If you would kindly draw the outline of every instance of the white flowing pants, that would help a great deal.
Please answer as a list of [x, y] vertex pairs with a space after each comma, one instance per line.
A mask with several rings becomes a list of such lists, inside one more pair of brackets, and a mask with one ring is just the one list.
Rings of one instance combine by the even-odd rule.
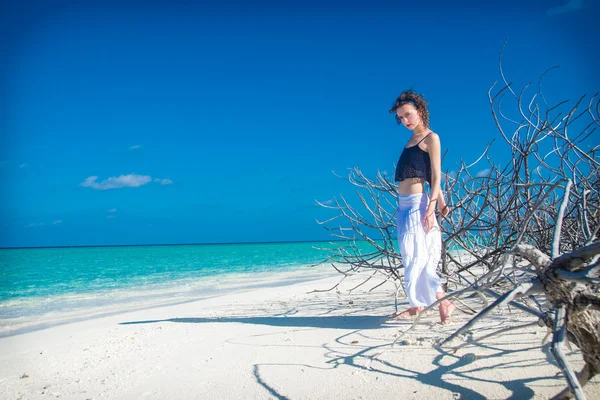
[[405, 269], [405, 288], [411, 307], [419, 307], [428, 306], [436, 301], [436, 292], [442, 292], [441, 284], [443, 281], [436, 273], [437, 266], [441, 258], [441, 232], [436, 220], [434, 227], [426, 235], [422, 220], [429, 202], [428, 194], [424, 193], [416, 194], [398, 194], [397, 229], [399, 249]]

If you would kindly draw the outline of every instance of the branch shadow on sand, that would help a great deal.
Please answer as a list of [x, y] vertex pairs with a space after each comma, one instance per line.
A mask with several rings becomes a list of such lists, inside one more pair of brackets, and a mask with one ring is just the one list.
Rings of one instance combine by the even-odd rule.
[[[494, 370], [500, 366], [505, 369], [522, 368], [524, 359], [520, 358], [506, 361], [506, 356], [529, 351], [539, 346], [530, 346], [519, 349], [505, 349], [501, 344], [499, 347], [480, 344], [476, 347], [485, 347], [495, 353], [474, 356], [468, 353], [460, 355], [438, 347], [432, 347], [437, 353], [432, 362], [433, 369], [425, 372], [419, 369], [377, 357], [391, 347], [389, 344], [377, 346], [371, 346], [344, 354], [339, 345], [347, 345], [348, 337], [358, 332], [353, 332], [338, 337], [335, 342], [337, 346], [323, 345], [331, 359], [327, 363], [334, 369], [342, 366], [355, 368], [366, 372], [387, 375], [416, 381], [427, 386], [448, 390], [458, 395], [462, 399], [483, 399], [488, 398], [478, 391], [473, 383], [492, 383], [501, 385], [511, 393], [505, 398], [512, 399], [533, 398], [537, 394], [527, 385], [543, 382], [556, 383], [556, 376], [550, 376], [538, 375], [525, 377], [520, 379], [504, 380], [474, 376], [474, 372], [488, 370]], [[484, 366], [476, 361], [487, 360]], [[544, 361], [544, 355], [536, 361]], [[402, 348], [402, 344], [395, 349]], [[345, 347], [351, 350], [352, 346]], [[561, 389], [559, 384], [557, 391]]]
[[[496, 363], [502, 363], [504, 368], [520, 368], [520, 360], [504, 363], [502, 361], [506, 355], [531, 350], [530, 347], [514, 351], [499, 349], [495, 353], [484, 356], [472, 357], [459, 356], [438, 348], [432, 364], [433, 369], [425, 372], [417, 368], [412, 368], [398, 364], [389, 360], [379, 359], [374, 360], [374, 356], [390, 346], [389, 344], [363, 347], [357, 351], [355, 346], [348, 345], [351, 336], [359, 334], [359, 330], [339, 336], [335, 341], [335, 346], [328, 344], [323, 344], [328, 360], [325, 367], [316, 365], [302, 364], [263, 363], [253, 365], [256, 381], [267, 390], [270, 394], [278, 399], [285, 399], [289, 398], [277, 390], [276, 386], [269, 382], [268, 375], [263, 369], [291, 366], [321, 370], [333, 370], [339, 368], [351, 368], [371, 374], [380, 374], [398, 378], [400, 383], [402, 379], [413, 380], [423, 385], [447, 390], [455, 394], [455, 398], [481, 400], [489, 397], [479, 392], [473, 383], [493, 383], [501, 385], [510, 393], [506, 398], [513, 399], [534, 398], [537, 394], [527, 385], [543, 382], [553, 382], [556, 377], [548, 376], [533, 376], [507, 381], [488, 379], [473, 376], [469, 366], [473, 365], [474, 370], [490, 370], [496, 368]], [[485, 366], [479, 365], [475, 366], [475, 360], [488, 360], [489, 365]], [[347, 354], [343, 349], [350, 350]]]

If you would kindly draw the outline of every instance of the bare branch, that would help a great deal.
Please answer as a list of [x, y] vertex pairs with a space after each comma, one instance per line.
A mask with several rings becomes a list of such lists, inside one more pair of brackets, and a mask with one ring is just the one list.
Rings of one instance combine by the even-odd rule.
[[565, 305], [561, 305], [557, 310], [554, 325], [553, 333], [554, 335], [552, 343], [551, 350], [559, 366], [563, 372], [576, 399], [580, 400], [584, 400], [585, 396], [583, 390], [578, 381], [564, 354], [562, 347], [565, 341], [566, 333], [566, 329], [567, 311]]

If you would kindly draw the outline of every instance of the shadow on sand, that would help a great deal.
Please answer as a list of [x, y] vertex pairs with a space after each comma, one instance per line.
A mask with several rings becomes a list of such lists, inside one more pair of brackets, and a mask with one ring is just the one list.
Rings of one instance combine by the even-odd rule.
[[387, 317], [377, 316], [336, 316], [314, 317], [290, 317], [285, 316], [281, 317], [239, 317], [217, 318], [174, 318], [159, 320], [133, 321], [119, 323], [122, 325], [128, 325], [158, 323], [163, 322], [186, 323], [241, 323], [263, 325], [281, 327], [297, 327], [337, 329], [376, 329], [381, 327], [388, 319]]
[[[379, 353], [390, 345], [366, 347], [356, 351], [355, 347], [347, 346], [345, 338], [349, 335], [356, 334], [363, 330], [377, 329], [386, 326], [390, 317], [380, 316], [342, 316], [298, 317], [282, 315], [275, 317], [238, 317], [216, 318], [171, 318], [167, 319], [123, 322], [120, 325], [132, 325], [168, 322], [179, 323], [240, 323], [264, 325], [278, 327], [293, 327], [341, 329], [354, 331], [336, 338], [334, 347], [328, 344], [321, 345], [327, 350], [328, 365], [325, 369], [335, 369], [342, 366], [417, 381], [423, 384], [448, 390], [453, 392], [463, 399], [482, 399], [486, 398], [471, 386], [476, 382], [484, 382], [500, 384], [512, 393], [508, 398], [515, 399], [535, 397], [535, 393], [527, 384], [543, 381], [554, 381], [554, 377], [537, 376], [509, 381], [499, 381], [473, 376], [474, 370], [519, 368], [523, 366], [523, 359], [508, 359], [503, 356], [526, 351], [532, 349], [508, 350], [489, 344], [478, 344], [474, 346], [494, 351], [494, 353], [483, 356], [476, 356], [477, 360], [488, 359], [488, 366], [478, 365], [472, 369], [467, 368], [476, 358], [463, 357], [440, 349], [436, 349], [439, 353], [433, 360], [433, 369], [426, 373], [392, 363], [388, 360], [373, 358], [374, 354]], [[272, 396], [279, 399], [288, 398], [268, 383], [268, 379], [262, 375], [261, 371], [267, 364], [256, 364], [253, 368], [256, 381]], [[323, 369], [324, 368], [303, 364], [302, 367]], [[351, 351], [345, 354], [340, 345]], [[545, 362], [543, 358], [531, 362]], [[268, 364], [273, 366], [278, 364]]]

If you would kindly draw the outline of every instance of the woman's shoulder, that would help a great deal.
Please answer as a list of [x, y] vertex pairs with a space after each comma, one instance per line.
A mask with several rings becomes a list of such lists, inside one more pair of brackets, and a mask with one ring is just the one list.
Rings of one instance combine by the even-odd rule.
[[428, 147], [431, 145], [438, 145], [440, 144], [440, 140], [439, 136], [436, 132], [432, 131], [428, 134], [428, 135], [424, 141], [424, 142]]
[[439, 140], [439, 136], [436, 132], [432, 131], [431, 130], [430, 134], [429, 134], [427, 139], [430, 140]]

